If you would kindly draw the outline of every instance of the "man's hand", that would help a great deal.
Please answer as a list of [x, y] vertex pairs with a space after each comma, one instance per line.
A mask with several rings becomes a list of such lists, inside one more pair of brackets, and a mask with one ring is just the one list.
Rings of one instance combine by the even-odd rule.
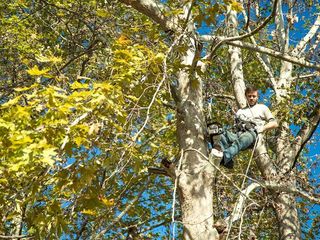
[[265, 129], [264, 130], [264, 126], [255, 126], [255, 130], [258, 134], [263, 133]]

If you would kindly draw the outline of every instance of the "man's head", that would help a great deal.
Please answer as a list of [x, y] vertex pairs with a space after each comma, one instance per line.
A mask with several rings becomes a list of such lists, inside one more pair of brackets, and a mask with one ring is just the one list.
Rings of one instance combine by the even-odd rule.
[[254, 106], [257, 102], [258, 98], [258, 89], [252, 86], [248, 86], [245, 91], [245, 95], [247, 99], [247, 101], [250, 106]]

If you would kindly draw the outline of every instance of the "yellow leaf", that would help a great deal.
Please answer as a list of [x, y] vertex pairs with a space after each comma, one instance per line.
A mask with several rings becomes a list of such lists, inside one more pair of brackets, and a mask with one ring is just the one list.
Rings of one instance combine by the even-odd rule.
[[29, 75], [36, 76], [40, 76], [45, 74], [51, 69], [46, 69], [40, 70], [36, 64], [34, 67], [28, 70], [27, 71]]
[[139, 100], [136, 96], [130, 95], [126, 95], [127, 98], [135, 102], [137, 102]]
[[17, 87], [19, 88], [14, 88], [15, 91], [20, 92], [29, 90], [39, 85], [36, 83], [28, 87], [21, 87], [23, 88]]
[[96, 134], [98, 133], [100, 126], [100, 124], [99, 123], [95, 123], [91, 125], [89, 130], [88, 133], [89, 135]]
[[48, 62], [57, 63], [62, 61], [62, 58], [57, 57], [53, 56], [47, 56], [49, 57], [43, 56], [37, 56], [36, 59], [40, 62], [46, 63]]
[[76, 143], [78, 147], [84, 142], [85, 142], [85, 139], [81, 137], [77, 137], [75, 138], [74, 139], [75, 144]]
[[57, 152], [56, 154], [56, 148], [48, 148], [43, 150], [43, 159], [42, 157], [41, 161], [51, 166], [53, 166], [54, 162], [54, 159], [52, 159], [56, 156]]
[[236, 1], [232, 1], [231, 5], [231, 9], [237, 12], [241, 12], [243, 9], [243, 8], [242, 4]]
[[96, 211], [87, 209], [85, 209], [80, 212], [87, 215], [97, 216], [95, 215], [97, 215]]
[[109, 207], [113, 206], [114, 204], [114, 199], [111, 199], [101, 198], [102, 203], [106, 206]]
[[0, 127], [3, 127], [7, 129], [14, 130], [15, 129], [15, 125], [11, 122], [8, 122], [2, 119], [0, 119]]
[[149, 145], [153, 148], [159, 148], [159, 146], [158, 146], [153, 143], [152, 143]]
[[131, 43], [131, 39], [130, 41], [125, 35], [121, 35], [118, 39], [117, 42], [122, 45], [127, 45]]
[[108, 90], [107, 91], [113, 88], [114, 88], [114, 86], [106, 82], [102, 83], [96, 83], [94, 86], [94, 88], [100, 88], [104, 90]]
[[20, 136], [15, 135], [10, 139], [14, 146], [15, 145], [21, 145], [31, 143], [34, 141], [29, 137], [31, 136], [25, 135], [18, 135]]
[[106, 18], [111, 16], [109, 12], [104, 9], [97, 9], [96, 14], [97, 16], [101, 17]]
[[79, 81], [75, 81], [71, 86], [71, 89], [86, 89], [90, 86], [88, 84], [77, 82]]
[[0, 180], [0, 184], [8, 184], [8, 183], [7, 179], [3, 178], [1, 179]]
[[156, 54], [155, 58], [154, 58], [156, 63], [161, 63], [165, 57], [166, 56], [162, 53], [157, 53], [159, 54]]
[[26, 161], [19, 161], [18, 163], [10, 164], [9, 167], [9, 171], [13, 171], [14, 172], [18, 171], [21, 167], [25, 166], [27, 163]]
[[48, 106], [52, 107], [56, 107], [57, 105], [55, 99], [51, 93], [50, 92], [48, 102]]
[[10, 107], [13, 105], [17, 104], [20, 99], [21, 96], [19, 96], [15, 97], [14, 99], [12, 99], [5, 103], [1, 105], [1, 108], [5, 108]]

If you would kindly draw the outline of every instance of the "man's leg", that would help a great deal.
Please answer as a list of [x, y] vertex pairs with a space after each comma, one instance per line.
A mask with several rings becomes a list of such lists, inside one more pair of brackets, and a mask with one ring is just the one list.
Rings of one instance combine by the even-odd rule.
[[217, 164], [222, 164], [226, 167], [228, 168], [232, 168], [233, 166], [233, 162], [231, 161], [230, 160], [228, 165], [226, 165], [224, 164], [223, 159], [223, 152], [224, 150], [229, 148], [232, 144], [232, 143], [238, 139], [237, 134], [227, 130], [227, 128], [224, 128], [223, 133], [216, 137], [219, 137], [215, 139], [214, 140], [213, 148], [211, 151], [211, 156], [213, 156]]
[[232, 160], [234, 156], [238, 154], [241, 150], [244, 150], [251, 146], [255, 141], [256, 137], [256, 134], [252, 131], [247, 131], [243, 133], [239, 136], [239, 137], [235, 139], [231, 145], [227, 148], [224, 149], [223, 154], [223, 165], [227, 166], [230, 164], [232, 164]]

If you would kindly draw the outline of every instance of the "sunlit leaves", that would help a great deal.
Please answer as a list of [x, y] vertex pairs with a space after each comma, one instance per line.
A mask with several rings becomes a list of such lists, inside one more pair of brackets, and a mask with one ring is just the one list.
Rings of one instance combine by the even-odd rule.
[[241, 3], [235, 0], [231, 2], [231, 9], [237, 12], [241, 12], [243, 9], [243, 7]]
[[[0, 218], [9, 225], [0, 226], [0, 232], [8, 233], [18, 225], [10, 222], [21, 215], [16, 209], [25, 209], [24, 218], [24, 234], [29, 234], [38, 239], [53, 238], [77, 232], [79, 224], [90, 218], [90, 225], [103, 226], [114, 217], [115, 212], [124, 209], [144, 183], [141, 179], [146, 175], [146, 166], [158, 164], [160, 154], [169, 154], [171, 158], [176, 154], [175, 149], [174, 125], [167, 125], [166, 115], [170, 110], [162, 108], [162, 101], [156, 101], [152, 107], [151, 118], [141, 135], [138, 142], [132, 142], [132, 138], [146, 117], [146, 107], [149, 103], [162, 76], [162, 66], [167, 48], [167, 43], [160, 41], [164, 36], [157, 31], [157, 27], [149, 20], [137, 18], [128, 28], [121, 25], [126, 22], [122, 15], [135, 18], [136, 14], [121, 7], [94, 1], [49, 1], [28, 6], [28, 1], [24, 2], [26, 9], [20, 8], [18, 4], [5, 9], [7, 18], [2, 18], [1, 32], [4, 42], [0, 65], [3, 75], [0, 109], [0, 156], [0, 205], [1, 211]], [[145, 211], [146, 206], [138, 205], [130, 212], [132, 217]], [[159, 98], [168, 100], [170, 94], [165, 89], [159, 93]], [[138, 35], [152, 38], [147, 44]], [[90, 235], [90, 230], [86, 227], [86, 234]]]
[[30, 69], [27, 70], [28, 74], [32, 76], [40, 76], [45, 74], [51, 69], [44, 69], [40, 70], [36, 64], [35, 66]]

